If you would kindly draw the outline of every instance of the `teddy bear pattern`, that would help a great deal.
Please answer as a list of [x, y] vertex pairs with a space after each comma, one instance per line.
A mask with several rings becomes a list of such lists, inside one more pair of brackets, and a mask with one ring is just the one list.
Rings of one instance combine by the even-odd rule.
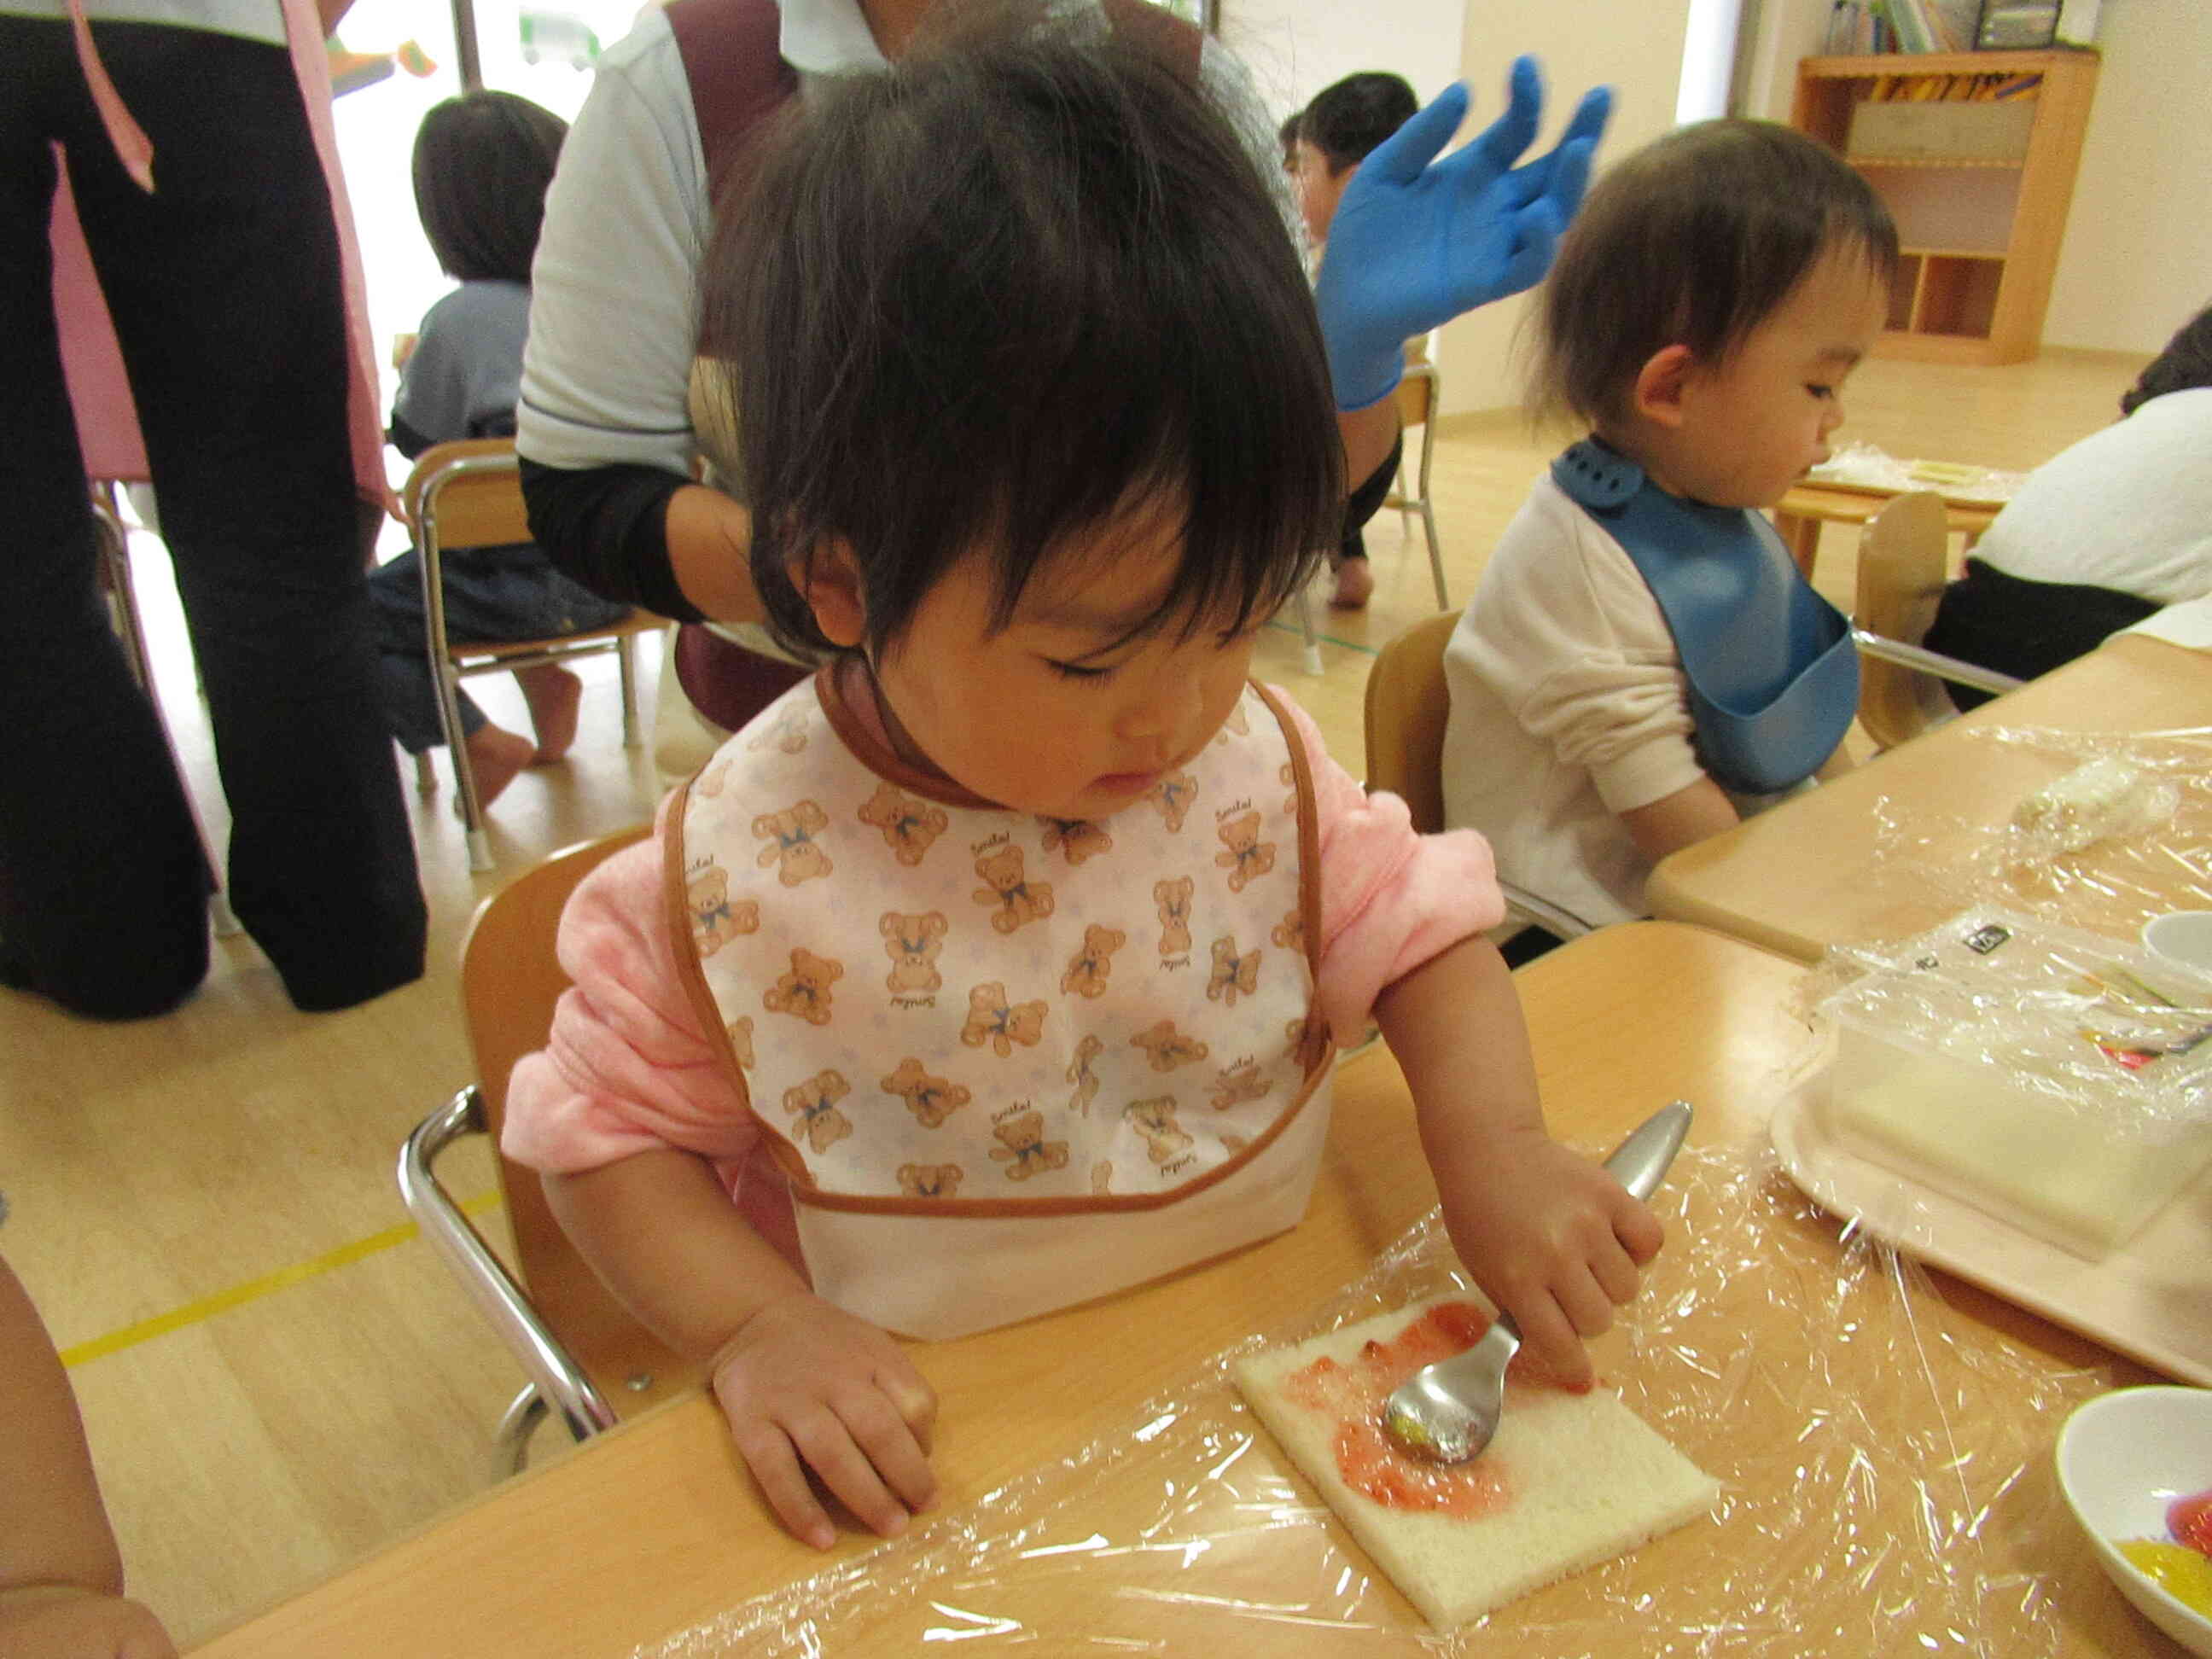
[[823, 676], [796, 688], [722, 748], [681, 805], [680, 912], [690, 919], [690, 949], [755, 1117], [805, 1169], [795, 1196], [830, 1196], [842, 1206], [946, 1205], [975, 1212], [1036, 1200], [1083, 1206], [1152, 1204], [1239, 1161], [1297, 1113], [1325, 1068], [1328, 1044], [1313, 1012], [1313, 974], [1300, 919], [1313, 913], [1298, 831], [1308, 792], [1283, 790], [1292, 738], [1281, 717], [1251, 688], [1215, 743], [1110, 819], [1072, 822], [933, 799], [874, 772], [838, 733]]

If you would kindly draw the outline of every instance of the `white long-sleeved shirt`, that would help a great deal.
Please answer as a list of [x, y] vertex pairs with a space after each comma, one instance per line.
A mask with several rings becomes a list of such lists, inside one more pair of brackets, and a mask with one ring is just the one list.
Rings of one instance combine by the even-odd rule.
[[1621, 546], [1546, 476], [1540, 477], [1495, 550], [1447, 648], [1444, 665], [1451, 700], [1442, 775], [1446, 823], [1479, 829], [1492, 846], [1500, 881], [1555, 904], [1594, 927], [1647, 915], [1643, 887], [1651, 867], [1619, 816], [1677, 793], [1705, 775], [1692, 747], [1693, 722], [1674, 645], [1656, 599]]
[[2212, 594], [2212, 386], [2169, 392], [2138, 406], [2132, 415], [2081, 440], [2032, 472], [1973, 548], [1973, 556], [2014, 577], [2034, 581], [2100, 586], [2165, 605]]

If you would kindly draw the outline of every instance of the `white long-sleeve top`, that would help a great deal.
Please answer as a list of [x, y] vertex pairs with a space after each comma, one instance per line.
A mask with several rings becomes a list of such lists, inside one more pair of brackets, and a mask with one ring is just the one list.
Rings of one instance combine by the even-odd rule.
[[1643, 887], [1651, 867], [1618, 815], [1674, 794], [1705, 775], [1692, 746], [1693, 725], [1676, 648], [1655, 597], [1619, 543], [1560, 490], [1547, 473], [1539, 478], [1492, 556], [1445, 653], [1451, 701], [1442, 775], [1447, 824], [1479, 829], [1492, 844], [1500, 879], [1598, 926], [1647, 915]]
[[2169, 392], [2140, 405], [2132, 415], [2075, 443], [2031, 473], [1973, 548], [1974, 556], [2014, 577], [2039, 582], [2095, 586], [2166, 605], [2212, 593], [2212, 386]]

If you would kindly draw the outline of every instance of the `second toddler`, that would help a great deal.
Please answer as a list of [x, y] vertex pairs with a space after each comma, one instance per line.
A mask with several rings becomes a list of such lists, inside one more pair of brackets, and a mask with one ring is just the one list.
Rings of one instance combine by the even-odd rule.
[[1594, 927], [1644, 915], [1644, 879], [1666, 854], [1721, 831], [1832, 763], [1856, 711], [1856, 665], [1846, 619], [1808, 585], [1761, 513], [1827, 453], [1845, 380], [1881, 328], [1899, 243], [1887, 212], [1861, 177], [1813, 140], [1772, 124], [1724, 119], [1679, 129], [1616, 166], [1597, 184], [1565, 239], [1541, 297], [1534, 390], [1591, 428], [1539, 479], [1492, 557], [1446, 653], [1451, 702], [1443, 774], [1447, 822], [1484, 832], [1504, 880]]

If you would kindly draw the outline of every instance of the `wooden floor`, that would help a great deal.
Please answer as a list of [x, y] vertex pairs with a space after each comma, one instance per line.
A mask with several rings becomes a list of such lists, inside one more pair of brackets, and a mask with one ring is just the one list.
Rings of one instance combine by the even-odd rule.
[[[622, 750], [612, 664], [592, 664], [584, 732], [568, 763], [519, 781], [492, 814], [501, 873], [469, 873], [444, 772], [435, 796], [410, 799], [433, 925], [430, 973], [421, 983], [342, 1015], [295, 1014], [249, 939], [218, 940], [210, 984], [168, 1018], [122, 1027], [79, 1023], [34, 999], [0, 992], [0, 1247], [33, 1291], [69, 1360], [137, 1591], [189, 1643], [484, 1490], [492, 1427], [520, 1378], [404, 1218], [391, 1170], [406, 1130], [470, 1078], [450, 963], [469, 912], [502, 878], [555, 848], [645, 817], [653, 788], [643, 757]], [[2140, 359], [2054, 351], [2033, 364], [1989, 370], [1875, 361], [1851, 386], [1844, 434], [1905, 455], [2025, 470], [2110, 419]], [[1279, 626], [1265, 641], [1260, 670], [1308, 704], [1343, 764], [1360, 770], [1360, 695], [1374, 649], [1434, 605], [1425, 556], [1387, 514], [1368, 532], [1379, 583], [1370, 610], [1347, 617], [1319, 608], [1325, 673], [1304, 674], [1296, 633]], [[1559, 437], [1535, 437], [1519, 417], [1481, 416], [1444, 422], [1433, 480], [1455, 603]], [[161, 696], [202, 807], [219, 835], [222, 806], [161, 548], [141, 536], [134, 561], [157, 653]], [[1818, 584], [1847, 605], [1855, 538], [1832, 527], [1821, 550]], [[493, 1192], [489, 1162], [477, 1154], [450, 1164], [449, 1179], [465, 1196]], [[506, 680], [474, 682], [494, 719], [520, 726], [520, 702]]]

